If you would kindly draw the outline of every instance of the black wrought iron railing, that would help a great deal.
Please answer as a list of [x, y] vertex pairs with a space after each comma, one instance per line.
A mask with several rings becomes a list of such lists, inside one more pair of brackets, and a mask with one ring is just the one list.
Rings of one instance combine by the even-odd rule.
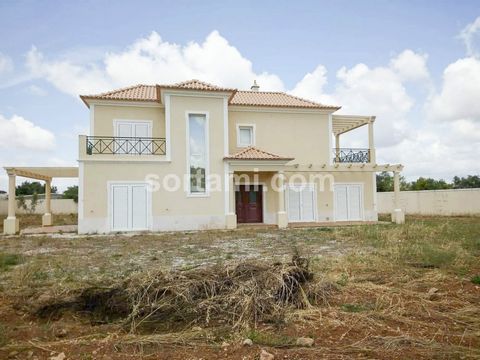
[[166, 142], [165, 138], [155, 138], [133, 137], [119, 137], [97, 136], [86, 136], [86, 151], [87, 155], [103, 154], [134, 155], [165, 155], [166, 151]]
[[366, 163], [370, 162], [370, 149], [340, 148], [333, 148], [333, 159], [334, 163]]

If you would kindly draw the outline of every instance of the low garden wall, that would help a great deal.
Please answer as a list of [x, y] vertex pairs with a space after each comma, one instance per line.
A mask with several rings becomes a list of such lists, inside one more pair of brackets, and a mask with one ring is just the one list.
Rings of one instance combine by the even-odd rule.
[[[76, 214], [78, 211], [78, 205], [71, 199], [51, 199], [51, 209], [53, 214]], [[8, 200], [4, 199], [0, 199], [0, 215], [8, 215]], [[39, 199], [37, 205], [35, 209], [34, 214], [41, 214], [45, 213], [45, 203], [43, 199]], [[16, 213], [19, 214], [29, 213], [31, 211], [26, 211], [22, 208], [19, 208], [17, 203]], [[29, 210], [31, 208], [31, 200], [24, 200]]]
[[[406, 214], [437, 215], [480, 215], [480, 189], [453, 189], [451, 190], [435, 190], [413, 191], [404, 191], [400, 192], [400, 208], [404, 210]], [[394, 192], [379, 192], [377, 195], [377, 205], [378, 213], [390, 213], [394, 208]]]

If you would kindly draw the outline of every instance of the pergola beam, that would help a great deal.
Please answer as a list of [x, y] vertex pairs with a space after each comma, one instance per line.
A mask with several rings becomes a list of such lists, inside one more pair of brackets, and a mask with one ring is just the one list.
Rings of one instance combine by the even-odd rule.
[[47, 176], [33, 172], [16, 168], [5, 168], [7, 172], [8, 175], [13, 175], [20, 176], [33, 179], [45, 181], [51, 181], [52, 177]]
[[345, 133], [358, 128], [375, 121], [375, 116], [365, 116], [343, 115], [332, 115], [332, 131], [335, 136]]

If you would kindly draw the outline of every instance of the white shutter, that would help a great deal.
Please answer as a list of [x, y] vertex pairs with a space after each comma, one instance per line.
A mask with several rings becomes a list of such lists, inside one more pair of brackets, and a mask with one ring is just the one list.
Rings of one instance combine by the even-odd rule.
[[348, 206], [349, 220], [361, 220], [362, 216], [361, 207], [361, 186], [356, 184], [357, 185], [350, 185], [348, 188]]
[[131, 185], [131, 217], [132, 221], [131, 225], [131, 229], [147, 229], [147, 190], [145, 185]]
[[315, 220], [314, 217], [314, 186], [310, 184], [307, 184], [301, 193], [301, 220], [305, 222], [311, 222]]
[[288, 193], [288, 213], [289, 221], [294, 222], [308, 222], [315, 221], [315, 188], [313, 184], [289, 184]]
[[145, 123], [134, 123], [134, 137], [150, 137], [149, 124]]
[[[117, 137], [128, 137], [128, 138], [133, 136], [133, 128], [132, 124], [128, 123], [117, 123], [116, 134]], [[128, 140], [129, 139], [117, 139], [115, 147], [115, 151], [116, 153], [125, 154], [130, 152], [130, 148], [131, 146]]]
[[349, 221], [362, 220], [362, 205], [362, 186], [359, 184], [336, 184], [334, 187], [334, 193], [335, 221]]
[[148, 194], [146, 184], [113, 184], [111, 187], [111, 223], [112, 231], [143, 230], [148, 229]]
[[335, 220], [340, 221], [348, 220], [348, 206], [347, 185], [334, 185], [334, 194], [335, 198], [334, 202], [335, 210]]
[[112, 185], [112, 230], [124, 230], [128, 229], [129, 208], [128, 204], [129, 196], [129, 187], [126, 185]]
[[300, 193], [301, 192], [297, 191], [296, 186], [290, 185], [288, 191], [288, 217], [290, 222], [300, 221], [301, 217], [300, 212]]

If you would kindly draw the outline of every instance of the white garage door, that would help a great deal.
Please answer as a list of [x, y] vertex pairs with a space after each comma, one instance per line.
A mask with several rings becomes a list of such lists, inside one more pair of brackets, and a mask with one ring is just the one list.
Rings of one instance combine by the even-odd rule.
[[148, 230], [148, 199], [147, 184], [111, 184], [111, 227], [112, 231]]
[[316, 196], [314, 184], [289, 184], [288, 191], [288, 217], [290, 222], [310, 222], [315, 221], [315, 203], [316, 205], [315, 196]]
[[335, 221], [347, 221], [362, 220], [363, 216], [362, 207], [363, 189], [361, 184], [335, 184], [334, 190]]

